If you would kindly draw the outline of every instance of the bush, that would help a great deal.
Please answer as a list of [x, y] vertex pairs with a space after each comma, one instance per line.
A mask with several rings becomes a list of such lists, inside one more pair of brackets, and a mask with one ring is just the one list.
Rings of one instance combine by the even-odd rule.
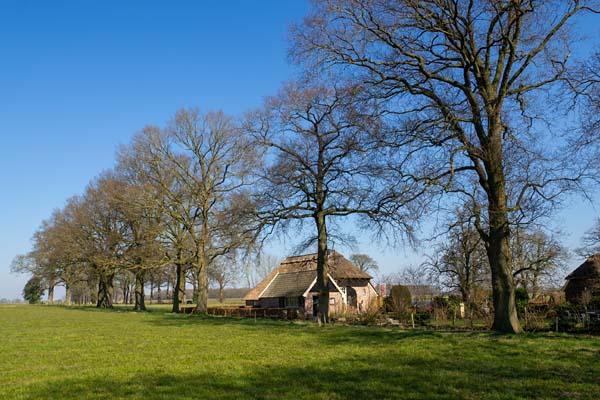
[[524, 314], [525, 310], [529, 301], [529, 296], [525, 288], [520, 287], [515, 289], [515, 299], [517, 311], [518, 314], [521, 318]]
[[547, 315], [551, 317], [554, 317], [551, 322], [553, 327], [556, 322], [556, 318], [558, 318], [558, 329], [561, 331], [571, 331], [575, 329], [577, 325], [583, 322], [583, 320], [581, 317], [583, 310], [577, 305], [566, 303], [564, 304], [558, 305], [551, 310]]
[[395, 314], [399, 317], [403, 317], [409, 312], [412, 305], [412, 297], [409, 290], [406, 286], [400, 285], [396, 285], [392, 287], [390, 294], [385, 301], [385, 307], [386, 311], [391, 312]]
[[595, 333], [600, 333], [600, 318], [596, 318], [589, 321], [587, 326], [589, 331]]
[[354, 311], [348, 310], [336, 313], [331, 315], [331, 321], [336, 322], [340, 322], [349, 324], [372, 325], [385, 321], [385, 317], [381, 306], [378, 299], [374, 299], [363, 312], [358, 313]]
[[432, 314], [428, 312], [418, 312], [414, 314], [414, 320], [415, 324], [423, 326], [429, 325], [430, 322], [432, 318]]
[[31, 304], [39, 303], [42, 297], [44, 290], [40, 278], [34, 276], [28, 280], [24, 287], [23, 292], [23, 298]]
[[366, 325], [372, 325], [385, 320], [385, 319], [382, 313], [382, 309], [377, 299], [374, 299], [367, 307], [364, 312], [358, 314], [358, 319], [359, 323]]

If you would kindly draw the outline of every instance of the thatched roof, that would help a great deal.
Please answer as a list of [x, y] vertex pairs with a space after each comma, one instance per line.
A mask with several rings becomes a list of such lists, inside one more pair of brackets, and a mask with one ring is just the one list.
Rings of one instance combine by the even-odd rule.
[[297, 272], [279, 273], [275, 278], [268, 286], [268, 287], [261, 296], [265, 298], [286, 297], [297, 297], [302, 295], [316, 279], [316, 271], [305, 271], [303, 272]]
[[581, 279], [600, 278], [600, 254], [595, 254], [587, 259], [587, 260], [564, 279], [568, 280]]
[[[317, 253], [298, 256], [291, 256], [287, 258], [262, 281], [243, 298], [246, 300], [258, 300], [259, 297], [289, 297], [303, 294], [316, 277], [317, 263]], [[368, 280], [372, 278], [370, 275], [362, 271], [339, 253], [332, 251], [328, 253], [328, 261], [329, 273], [333, 279], [364, 279]]]

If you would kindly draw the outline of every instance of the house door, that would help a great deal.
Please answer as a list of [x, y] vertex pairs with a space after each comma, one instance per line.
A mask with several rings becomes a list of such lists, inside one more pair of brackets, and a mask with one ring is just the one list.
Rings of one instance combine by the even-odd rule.
[[319, 296], [317, 295], [312, 297], [313, 307], [313, 311], [312, 309], [313, 315], [313, 317], [317, 317], [319, 309]]
[[356, 309], [357, 307], [357, 295], [356, 290], [352, 287], [348, 286], [346, 288], [347, 302], [348, 306], [349, 306]]

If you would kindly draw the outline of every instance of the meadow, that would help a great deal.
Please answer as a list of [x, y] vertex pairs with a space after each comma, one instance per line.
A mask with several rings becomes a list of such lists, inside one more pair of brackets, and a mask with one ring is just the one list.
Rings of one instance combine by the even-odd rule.
[[0, 399], [342, 399], [391, 398], [414, 399], [600, 399], [600, 337], [559, 334], [530, 334], [507, 336], [488, 333], [448, 333], [428, 331], [407, 331], [373, 327], [319, 326], [309, 323], [176, 315], [165, 312], [165, 306], [152, 308], [150, 312], [138, 313], [123, 309], [102, 311], [91, 308], [68, 308], [53, 306], [3, 305], [0, 309]]

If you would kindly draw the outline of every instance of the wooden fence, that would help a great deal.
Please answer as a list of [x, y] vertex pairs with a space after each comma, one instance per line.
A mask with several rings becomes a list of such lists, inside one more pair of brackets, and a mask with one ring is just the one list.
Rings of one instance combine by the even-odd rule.
[[255, 318], [264, 318], [281, 319], [292, 320], [300, 318], [300, 313], [298, 309], [274, 308], [263, 308], [241, 307], [208, 307], [208, 314], [210, 315], [230, 317]]

